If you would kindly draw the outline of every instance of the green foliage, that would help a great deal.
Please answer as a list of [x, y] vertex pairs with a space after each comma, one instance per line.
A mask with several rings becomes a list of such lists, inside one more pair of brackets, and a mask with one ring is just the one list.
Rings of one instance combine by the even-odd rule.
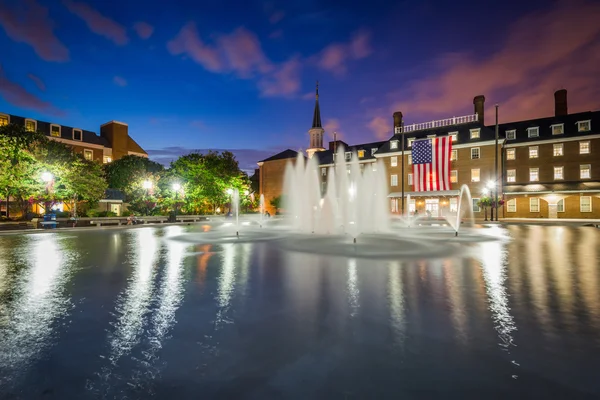
[[483, 197], [479, 200], [478, 205], [479, 207], [484, 208], [488, 207], [492, 205], [492, 199], [486, 196], [487, 197]]
[[164, 168], [161, 164], [152, 161], [145, 157], [141, 157], [133, 155], [127, 155], [120, 159], [107, 164], [104, 167], [106, 179], [109, 187], [113, 189], [117, 189], [126, 192], [136, 183], [148, 175], [159, 175], [163, 172]]
[[282, 195], [281, 195], [271, 199], [270, 204], [270, 205], [276, 209], [277, 212], [282, 206], [284, 200]]

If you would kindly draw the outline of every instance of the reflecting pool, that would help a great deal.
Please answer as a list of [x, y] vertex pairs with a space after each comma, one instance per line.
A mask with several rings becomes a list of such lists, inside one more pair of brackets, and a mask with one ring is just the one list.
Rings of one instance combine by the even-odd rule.
[[485, 228], [488, 234], [510, 239], [460, 243], [459, 251], [443, 257], [390, 260], [319, 255], [266, 241], [193, 244], [176, 238], [201, 229], [197, 226], [173, 226], [42, 233], [0, 236], [0, 399], [135, 399], [139, 398], [298, 399], [479, 399], [546, 398], [589, 399], [600, 397], [600, 230], [589, 227], [521, 226]]

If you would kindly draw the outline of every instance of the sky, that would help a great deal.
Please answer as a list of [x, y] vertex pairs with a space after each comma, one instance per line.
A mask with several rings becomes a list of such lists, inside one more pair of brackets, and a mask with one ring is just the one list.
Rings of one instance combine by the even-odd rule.
[[96, 131], [110, 119], [128, 123], [130, 135], [147, 151], [152, 159], [165, 163], [189, 151], [232, 150], [245, 170], [256, 168], [256, 162], [284, 149], [306, 149], [314, 105], [315, 82], [319, 80], [321, 113], [327, 140], [332, 140], [334, 131], [349, 144], [385, 140], [392, 134], [393, 111], [403, 111], [405, 124], [421, 122], [473, 113], [473, 96], [486, 95], [486, 124], [493, 124], [494, 105], [498, 103], [501, 122], [553, 115], [553, 91], [566, 88], [569, 94], [569, 112], [600, 110], [600, 0], [507, 0], [502, 2], [483, 0], [358, 1], [274, 0], [257, 1], [131, 0], [0, 0], [0, 112]]

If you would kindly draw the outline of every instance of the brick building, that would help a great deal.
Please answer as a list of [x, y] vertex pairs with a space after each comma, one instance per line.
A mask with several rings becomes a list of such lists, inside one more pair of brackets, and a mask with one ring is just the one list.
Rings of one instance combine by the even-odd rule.
[[[49, 139], [63, 143], [70, 147], [77, 153], [81, 154], [87, 159], [102, 163], [107, 163], [121, 158], [126, 155], [134, 155], [148, 158], [148, 154], [128, 135], [128, 125], [122, 122], [111, 121], [101, 125], [99, 135], [94, 132], [86, 130], [9, 114], [0, 113], [0, 126], [12, 123], [24, 126], [30, 131], [37, 131], [46, 135]], [[118, 216], [124, 211], [122, 207], [123, 200], [120, 194], [109, 190], [106, 194], [106, 198], [100, 201], [100, 210], [115, 212]], [[6, 202], [2, 202], [0, 209], [1, 214], [6, 214]]]
[[[309, 131], [310, 145], [306, 152], [308, 157], [317, 157], [320, 168], [321, 185], [324, 193], [329, 167], [334, 165], [334, 151], [342, 145], [345, 150], [345, 159], [335, 162], [349, 162], [354, 151], [362, 168], [376, 168], [380, 161], [386, 169], [391, 213], [401, 213], [404, 193], [404, 212], [428, 212], [435, 218], [457, 211], [461, 186], [466, 185], [471, 192], [475, 218], [484, 218], [484, 211], [477, 204], [483, 196], [491, 196], [494, 186], [505, 203], [499, 210], [499, 218], [600, 218], [600, 164], [594, 151], [600, 149], [600, 111], [568, 114], [566, 89], [555, 92], [555, 115], [551, 117], [500, 124], [496, 141], [496, 123], [486, 125], [484, 112], [485, 96], [476, 96], [473, 101], [474, 114], [406, 126], [401, 112], [394, 113], [394, 134], [388, 141], [351, 145], [338, 141], [330, 142], [328, 150], [323, 147], [323, 131], [320, 124], [320, 111], [317, 91], [313, 126]], [[414, 140], [444, 136], [452, 137], [452, 152], [450, 169], [451, 190], [422, 192], [413, 192], [411, 149]], [[287, 150], [259, 163], [260, 190], [267, 200], [282, 194], [285, 166], [289, 160], [295, 160], [298, 153]], [[404, 163], [404, 180], [401, 172]]]

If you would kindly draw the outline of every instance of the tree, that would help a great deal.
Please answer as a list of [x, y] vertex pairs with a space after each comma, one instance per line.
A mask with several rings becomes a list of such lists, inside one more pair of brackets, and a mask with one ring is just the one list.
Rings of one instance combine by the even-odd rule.
[[283, 204], [284, 198], [283, 200], [283, 195], [280, 195], [276, 197], [272, 199], [271, 198], [270, 204], [274, 209], [275, 207], [276, 214], [282, 206]]
[[63, 186], [64, 193], [64, 197], [70, 204], [70, 209], [73, 210], [73, 216], [77, 217], [77, 206], [83, 202], [87, 204], [88, 209], [96, 205], [97, 202], [103, 198], [108, 185], [104, 179], [102, 167], [99, 163], [92, 161], [85, 160], [81, 155], [75, 155], [70, 165], [65, 171], [61, 181]]
[[152, 161], [145, 157], [141, 157], [133, 155], [127, 155], [120, 159], [104, 165], [106, 179], [109, 187], [113, 189], [117, 189], [126, 192], [136, 185], [142, 176], [158, 174], [163, 173], [164, 167], [160, 164]]

